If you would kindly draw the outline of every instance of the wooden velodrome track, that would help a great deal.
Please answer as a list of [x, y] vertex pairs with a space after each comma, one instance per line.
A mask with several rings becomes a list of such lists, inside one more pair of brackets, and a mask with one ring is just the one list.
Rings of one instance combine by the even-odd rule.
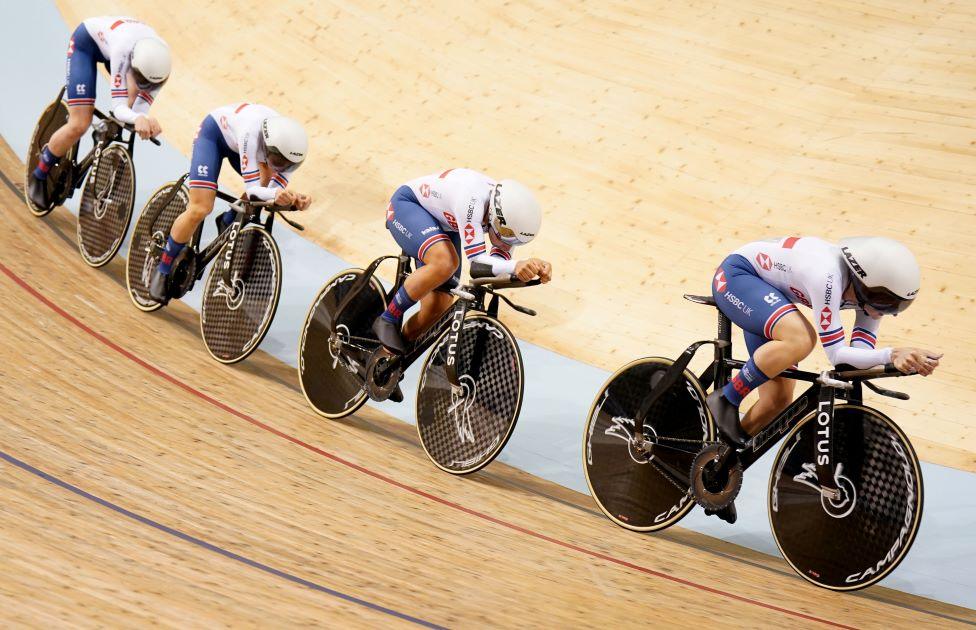
[[640, 536], [613, 526], [582, 496], [498, 463], [470, 478], [454, 478], [437, 471], [423, 455], [412, 428], [366, 408], [345, 422], [327, 422], [310, 412], [295, 385], [294, 372], [261, 352], [236, 368], [215, 364], [201, 347], [195, 313], [180, 303], [150, 317], [132, 308], [123, 289], [120, 259], [99, 272], [84, 266], [73, 244], [74, 218], [62, 209], [40, 221], [29, 215], [12, 181], [23, 168], [5, 145], [0, 152], [0, 203], [5, 221], [0, 234], [0, 348], [2, 416], [0, 536], [0, 602], [4, 621], [32, 625], [131, 625], [158, 622], [168, 625], [380, 625], [396, 615], [443, 626], [516, 626], [621, 625], [638, 620], [686, 626], [715, 622], [736, 626], [944, 624], [976, 619], [975, 612], [880, 588], [856, 596], [817, 590], [788, 571], [781, 561], [676, 528], [656, 536]]
[[[973, 15], [950, 3], [931, 2], [916, 11], [813, 2], [800, 14], [749, 1], [732, 13], [702, 3], [679, 10], [607, 4], [568, 16], [557, 2], [491, 9], [472, 4], [463, 19], [425, 6], [321, 4], [296, 13], [243, 1], [228, 13], [221, 3], [62, 2], [69, 24], [89, 14], [125, 12], [143, 16], [174, 44], [179, 69], [157, 106], [170, 140], [185, 151], [198, 121], [212, 105], [253, 96], [253, 85], [274, 85], [265, 101], [312, 121], [319, 150], [298, 180], [320, 198], [319, 214], [309, 214], [316, 240], [349, 260], [365, 260], [390, 249], [378, 218], [388, 191], [412, 175], [459, 163], [537, 183], [553, 215], [537, 253], [552, 257], [567, 280], [536, 296], [545, 328], [518, 330], [521, 336], [608, 368], [634, 355], [636, 338], [664, 354], [711, 330], [711, 316], [679, 305], [679, 292], [704, 285], [719, 257], [755, 232], [840, 234], [883, 231], [925, 251], [926, 300], [885, 328], [894, 337], [943, 347], [953, 355], [938, 378], [912, 386], [917, 402], [896, 410], [926, 458], [973, 469], [974, 433], [959, 412], [972, 400], [972, 336], [967, 329], [972, 272], [964, 263], [973, 241], [970, 117], [972, 67], [960, 60], [973, 52]], [[818, 591], [787, 571], [783, 562], [679, 529], [650, 537], [624, 532], [593, 511], [590, 500], [497, 463], [470, 479], [455, 479], [437, 472], [422, 455], [411, 428], [367, 409], [345, 422], [325, 422], [306, 409], [291, 371], [262, 353], [233, 369], [215, 364], [201, 347], [195, 313], [179, 304], [149, 317], [130, 307], [118, 260], [100, 273], [83, 266], [73, 245], [74, 221], [63, 209], [40, 221], [30, 217], [12, 188], [23, 167], [3, 146], [0, 247], [0, 411], [3, 415], [0, 600], [5, 621], [30, 625], [132, 625], [156, 621], [172, 625], [367, 625], [416, 620], [442, 625], [566, 626], [664, 621], [670, 624], [939, 626], [976, 617], [973, 612], [878, 588], [850, 596]], [[512, 100], [492, 76], [507, 70], [531, 97]], [[248, 58], [250, 37], [265, 38], [276, 54]], [[428, 29], [445, 40], [410, 35]]]

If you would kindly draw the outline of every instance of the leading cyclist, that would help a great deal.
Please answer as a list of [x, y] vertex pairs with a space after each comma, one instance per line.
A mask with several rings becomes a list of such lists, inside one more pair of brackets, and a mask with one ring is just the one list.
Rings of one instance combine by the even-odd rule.
[[[903, 373], [932, 374], [943, 354], [914, 347], [876, 348], [877, 335], [883, 315], [896, 315], [912, 305], [920, 289], [920, 271], [914, 255], [902, 243], [883, 237], [846, 238], [836, 245], [815, 237], [791, 237], [752, 242], [739, 248], [725, 259], [713, 277], [712, 293], [721, 311], [742, 329], [751, 358], [728, 384], [709, 395], [708, 404], [719, 430], [726, 441], [740, 448], [792, 401], [795, 381], [777, 376], [809, 355], [819, 340], [832, 364], [866, 368], [891, 362]], [[839, 315], [842, 309], [858, 309], [849, 343]], [[739, 423], [739, 406], [745, 396], [756, 389], [760, 398]], [[797, 310], [797, 303], [813, 309], [814, 325]]]

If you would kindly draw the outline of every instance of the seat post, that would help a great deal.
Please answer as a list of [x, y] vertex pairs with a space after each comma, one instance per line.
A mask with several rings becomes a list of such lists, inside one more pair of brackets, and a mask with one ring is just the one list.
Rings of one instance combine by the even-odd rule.
[[731, 375], [730, 370], [725, 362], [726, 359], [730, 359], [732, 355], [731, 340], [731, 321], [723, 312], [716, 307], [718, 316], [717, 333], [717, 339], [728, 343], [724, 344], [718, 344], [715, 348], [715, 356], [713, 364], [714, 372], [713, 381], [715, 389], [723, 387], [728, 381]]

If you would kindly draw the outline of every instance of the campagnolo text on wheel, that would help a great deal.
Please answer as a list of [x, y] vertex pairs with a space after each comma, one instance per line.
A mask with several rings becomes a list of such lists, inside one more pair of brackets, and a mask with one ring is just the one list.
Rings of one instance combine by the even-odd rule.
[[[171, 60], [169, 48], [149, 26], [131, 18], [107, 16], [87, 19], [75, 29], [68, 44], [66, 85], [39, 117], [28, 148], [25, 196], [28, 208], [36, 216], [44, 216], [71, 197], [75, 190], [83, 186], [77, 229], [78, 246], [84, 261], [91, 266], [100, 267], [111, 261], [123, 243], [131, 219], [135, 197], [134, 144], [136, 135], [157, 144], [161, 128], [148, 111], [170, 74]], [[111, 107], [108, 115], [95, 108], [95, 93], [98, 64], [103, 64], [111, 77]], [[92, 127], [94, 147], [84, 156], [80, 157], [80, 139]]]
[[[311, 406], [324, 417], [339, 418], [355, 412], [367, 399], [403, 401], [400, 381], [409, 366], [431, 349], [422, 367], [416, 405], [418, 432], [427, 456], [441, 469], [452, 474], [469, 474], [487, 465], [501, 452], [512, 433], [521, 407], [524, 375], [521, 356], [515, 337], [498, 318], [500, 302], [531, 316], [536, 312], [513, 303], [502, 291], [549, 282], [551, 265], [536, 258], [512, 261], [512, 248], [532, 241], [541, 226], [541, 210], [533, 195], [515, 180], [494, 181], [469, 169], [452, 169], [413, 180], [396, 190], [386, 211], [386, 226], [404, 254], [378, 258], [364, 270], [350, 269], [337, 274], [323, 286], [308, 312], [300, 341], [299, 375], [303, 392]], [[398, 260], [394, 286], [386, 293], [374, 273], [386, 259]], [[460, 284], [462, 253], [471, 263], [469, 284]], [[419, 310], [403, 324], [405, 312], [419, 302]]]
[[[271, 230], [276, 215], [297, 229], [303, 228], [280, 213], [308, 208], [312, 198], [289, 188], [289, 178], [305, 159], [309, 141], [302, 125], [268, 107], [252, 103], [237, 103], [217, 108], [205, 117], [194, 141], [190, 172], [175, 182], [163, 185], [150, 197], [136, 224], [127, 261], [127, 284], [131, 300], [141, 310], [152, 311], [189, 292], [213, 260], [203, 293], [201, 312], [201, 333], [208, 351], [217, 360], [226, 364], [240, 361], [255, 351], [272, 323], [277, 308], [282, 282], [281, 256]], [[225, 158], [244, 180], [245, 192], [240, 200], [218, 191], [217, 180]], [[201, 246], [204, 219], [213, 212], [217, 197], [231, 205], [215, 217], [217, 235], [206, 247]]]
[[[639, 359], [620, 368], [602, 387], [591, 406], [584, 433], [583, 456], [586, 479], [599, 508], [618, 525], [638, 531], [656, 531], [675, 524], [697, 504], [732, 524], [736, 519], [735, 501], [745, 471], [776, 444], [780, 444], [769, 479], [768, 509], [774, 538], [788, 563], [809, 582], [834, 590], [854, 590], [874, 584], [895, 569], [911, 548], [921, 519], [923, 492], [920, 463], [906, 435], [887, 415], [863, 403], [864, 388], [881, 395], [906, 400], [909, 396], [877, 385], [876, 379], [913, 374], [930, 375], [939, 364], [940, 353], [917, 348], [875, 348], [882, 317], [902, 312], [915, 301], [920, 285], [920, 271], [912, 253], [898, 242], [879, 237], [849, 238], [836, 245], [814, 237], [789, 237], [749, 243], [729, 255], [714, 273], [711, 296], [685, 296], [692, 301], [718, 308], [718, 338], [694, 343], [676, 360], [654, 357]], [[835, 368], [819, 374], [797, 369], [797, 364], [811, 353], [818, 339]], [[687, 369], [695, 353], [704, 345], [713, 345], [713, 362], [698, 376]], [[732, 358], [731, 325], [742, 327], [750, 357], [745, 361]], [[848, 308], [856, 311], [853, 331], [848, 339], [839, 315]], [[739, 404], [754, 389], [759, 398], [740, 421]], [[810, 308], [815, 316], [812, 324], [799, 312], [799, 304]], [[797, 381], [812, 383], [795, 397]]]

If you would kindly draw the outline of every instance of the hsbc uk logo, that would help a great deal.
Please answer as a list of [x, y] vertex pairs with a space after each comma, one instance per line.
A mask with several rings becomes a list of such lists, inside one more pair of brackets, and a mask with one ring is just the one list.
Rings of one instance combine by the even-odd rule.
[[430, 194], [430, 187], [428, 183], [423, 183], [419, 188], [421, 195], [425, 198], [429, 198]]
[[825, 306], [820, 313], [820, 326], [822, 330], [826, 331], [831, 328], [832, 316], [832, 312], [829, 307]]
[[790, 267], [784, 263], [775, 261], [766, 253], [761, 252], [756, 255], [755, 260], [758, 266], [764, 270], [768, 271], [774, 268], [780, 271], [786, 272], [790, 272]]
[[716, 273], [714, 277], [714, 288], [717, 293], [724, 293], [727, 287], [727, 283], [725, 275], [723, 270], [719, 268]]
[[475, 237], [475, 232], [473, 227], [469, 222], [464, 228], [464, 239], [466, 244], [471, 244]]

